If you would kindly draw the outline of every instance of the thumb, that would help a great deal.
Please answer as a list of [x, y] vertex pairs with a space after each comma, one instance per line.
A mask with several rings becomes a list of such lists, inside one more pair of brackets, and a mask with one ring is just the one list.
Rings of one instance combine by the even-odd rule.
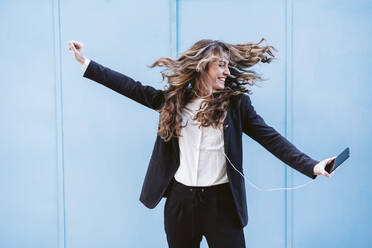
[[322, 175], [328, 178], [332, 177], [331, 176], [328, 172], [324, 170], [323, 172], [322, 170]]

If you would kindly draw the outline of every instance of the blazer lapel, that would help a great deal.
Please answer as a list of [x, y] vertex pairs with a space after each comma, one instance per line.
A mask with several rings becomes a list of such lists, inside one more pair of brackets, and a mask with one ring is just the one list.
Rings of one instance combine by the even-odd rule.
[[224, 122], [223, 134], [224, 136], [224, 146], [225, 154], [227, 155], [229, 154], [230, 138], [230, 129], [232, 124], [231, 111], [231, 104], [229, 104], [229, 107], [228, 107], [226, 116]]

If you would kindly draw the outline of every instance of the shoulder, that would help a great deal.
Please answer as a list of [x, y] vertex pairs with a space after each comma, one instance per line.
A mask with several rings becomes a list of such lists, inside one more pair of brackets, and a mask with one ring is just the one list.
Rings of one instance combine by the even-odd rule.
[[240, 93], [240, 94], [232, 96], [231, 95], [230, 101], [230, 105], [231, 103], [232, 107], [238, 110], [244, 110], [248, 109], [251, 105], [251, 100], [249, 95], [245, 93]]

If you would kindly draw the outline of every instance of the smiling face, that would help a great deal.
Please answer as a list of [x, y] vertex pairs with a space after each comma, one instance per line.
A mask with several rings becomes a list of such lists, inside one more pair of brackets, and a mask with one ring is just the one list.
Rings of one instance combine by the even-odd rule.
[[225, 88], [225, 82], [226, 78], [230, 75], [229, 67], [228, 69], [229, 62], [228, 58], [226, 54], [225, 54], [220, 58], [216, 60], [211, 61], [208, 65], [207, 72], [203, 75], [206, 82], [212, 86], [213, 90], [220, 90]]

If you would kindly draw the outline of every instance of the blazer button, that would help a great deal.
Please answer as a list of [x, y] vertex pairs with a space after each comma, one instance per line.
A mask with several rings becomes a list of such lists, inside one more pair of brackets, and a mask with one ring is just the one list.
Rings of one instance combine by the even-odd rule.
[[193, 188], [189, 189], [192, 193], [192, 189]]

